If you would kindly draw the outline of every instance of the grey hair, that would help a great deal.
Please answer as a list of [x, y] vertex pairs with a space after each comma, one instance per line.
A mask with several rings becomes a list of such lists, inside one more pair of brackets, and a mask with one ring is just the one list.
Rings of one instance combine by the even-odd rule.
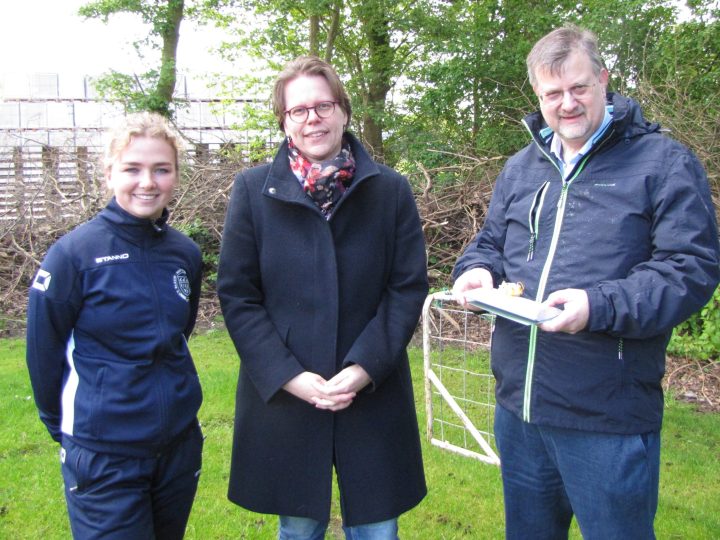
[[557, 76], [561, 73], [564, 64], [572, 52], [579, 50], [586, 53], [591, 63], [595, 75], [599, 75], [605, 66], [598, 49], [598, 40], [594, 33], [586, 29], [573, 25], [569, 25], [554, 30], [539, 40], [533, 47], [528, 56], [526, 61], [530, 85], [534, 87], [537, 85], [537, 69], [549, 69], [550, 73]]

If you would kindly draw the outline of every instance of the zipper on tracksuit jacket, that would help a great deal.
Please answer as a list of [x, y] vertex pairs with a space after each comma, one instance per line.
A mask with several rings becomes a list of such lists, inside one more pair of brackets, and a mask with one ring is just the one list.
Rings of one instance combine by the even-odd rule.
[[[166, 443], [169, 439], [169, 432], [168, 428], [169, 424], [168, 397], [166, 393], [164, 381], [160, 380], [155, 386], [154, 390], [158, 398], [157, 404], [160, 416], [162, 440], [161, 442]], [[162, 313], [162, 304], [161, 297], [156, 280], [157, 276], [152, 271], [152, 264], [149, 257], [149, 247], [145, 241], [142, 245], [143, 257], [143, 261], [152, 291], [154, 308], [156, 313]], [[162, 336], [162, 343], [168, 343], [171, 341], [168, 335], [168, 329], [164, 318], [160, 317], [158, 320], [158, 331]], [[165, 375], [163, 367], [159, 365], [157, 360], [153, 357], [153, 366], [152, 376], [158, 379], [162, 379]], [[162, 349], [161, 354], [166, 352]]]
[[[581, 160], [576, 166], [567, 180], [562, 177], [562, 172], [553, 157], [549, 155], [535, 137], [524, 119], [523, 124], [530, 133], [533, 141], [541, 152], [555, 167], [561, 175], [562, 187], [557, 206], [557, 211], [549, 251], [542, 270], [535, 299], [538, 303], [543, 301], [549, 273], [555, 254], [559, 237], [562, 227], [566, 202], [569, 189], [572, 183], [580, 174], [589, 160], [604, 144], [612, 135], [614, 131], [611, 124], [609, 131], [600, 137], [597, 143]], [[531, 325], [530, 330], [522, 412], [523, 421], [531, 422], [531, 408], [532, 386], [538, 329], [537, 325]], [[531, 225], [531, 246], [533, 255], [538, 232], [539, 214], [538, 210]], [[540, 207], [550, 182], [546, 182], [539, 190], [533, 202], [533, 206], [537, 205], [538, 194], [540, 197]], [[530, 219], [533, 220], [533, 208], [530, 212]], [[527, 260], [532, 260], [530, 252]]]

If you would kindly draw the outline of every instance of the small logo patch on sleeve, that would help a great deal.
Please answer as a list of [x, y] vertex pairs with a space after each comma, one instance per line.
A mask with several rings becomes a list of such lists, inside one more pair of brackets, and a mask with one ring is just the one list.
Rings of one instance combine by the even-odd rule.
[[173, 277], [173, 281], [174, 287], [177, 293], [180, 297], [188, 302], [191, 291], [189, 279], [187, 274], [184, 269], [178, 269], [175, 273]]
[[32, 284], [32, 288], [39, 290], [43, 292], [48, 291], [52, 277], [50, 273], [43, 269], [39, 269], [34, 279]]

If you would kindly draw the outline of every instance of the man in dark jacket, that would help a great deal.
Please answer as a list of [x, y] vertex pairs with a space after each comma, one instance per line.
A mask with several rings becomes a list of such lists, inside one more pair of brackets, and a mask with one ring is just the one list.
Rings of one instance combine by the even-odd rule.
[[654, 538], [653, 522], [657, 506], [665, 350], [673, 328], [708, 301], [719, 281], [717, 224], [705, 174], [696, 157], [685, 147], [660, 133], [659, 125], [645, 122], [637, 102], [607, 91], [608, 74], [600, 57], [595, 36], [575, 26], [553, 31], [536, 44], [527, 59], [529, 79], [539, 99], [540, 111], [523, 120], [534, 141], [509, 160], [498, 178], [484, 227], [456, 263], [454, 293], [459, 302], [466, 304], [465, 292], [473, 288], [497, 286], [503, 281], [524, 283], [525, 297], [564, 309], [558, 317], [538, 325], [525, 326], [498, 317], [493, 335], [492, 366], [497, 381], [495, 433], [502, 463], [507, 538], [565, 538], [574, 514], [585, 538]]

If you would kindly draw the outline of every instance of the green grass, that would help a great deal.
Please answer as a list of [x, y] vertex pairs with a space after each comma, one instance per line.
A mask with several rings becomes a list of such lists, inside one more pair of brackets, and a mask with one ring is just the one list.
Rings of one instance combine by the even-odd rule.
[[[23, 340], [0, 340], [0, 528], [0, 538], [52, 540], [70, 538], [60, 478], [57, 444], [50, 439], [37, 417], [24, 364], [24, 345]], [[203, 474], [186, 536], [190, 539], [276, 539], [276, 518], [244, 511], [226, 500], [238, 360], [226, 332], [217, 331], [192, 338], [191, 344], [206, 397], [200, 415], [206, 437]], [[708, 539], [720, 537], [720, 416], [696, 413], [691, 407], [668, 400], [664, 427], [659, 511], [656, 521], [657, 537], [663, 539]], [[495, 467], [449, 453], [424, 443], [424, 455], [429, 494], [417, 508], [400, 518], [401, 536], [407, 540], [495, 539], [503, 537], [502, 493], [499, 470]], [[413, 348], [411, 356], [416, 392], [416, 403], [423, 437], [425, 422], [421, 351]], [[339, 513], [336, 503], [333, 508], [334, 518], [328, 538], [339, 538]], [[575, 526], [570, 538], [581, 538]], [[474, 383], [460, 382], [472, 390]]]

